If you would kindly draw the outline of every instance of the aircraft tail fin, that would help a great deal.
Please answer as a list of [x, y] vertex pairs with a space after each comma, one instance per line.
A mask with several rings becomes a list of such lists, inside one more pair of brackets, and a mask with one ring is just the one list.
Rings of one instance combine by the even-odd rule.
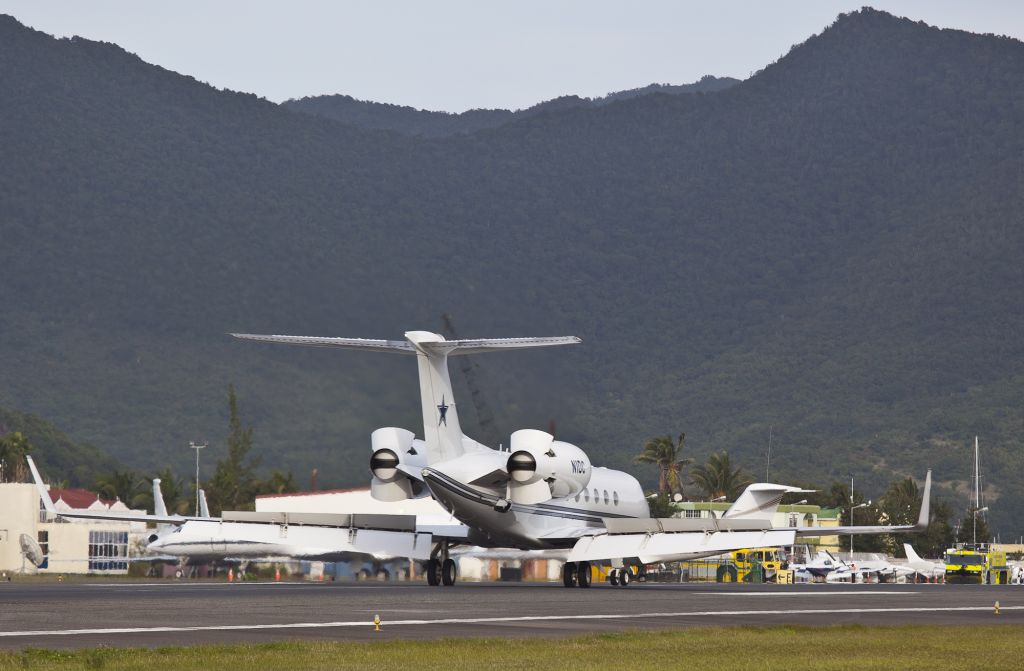
[[404, 341], [274, 335], [230, 334], [236, 338], [256, 341], [318, 347], [329, 347], [415, 355], [417, 358], [427, 466], [462, 455], [464, 451], [463, 436], [446, 361], [449, 356], [476, 354], [498, 351], [577, 344], [582, 341], [576, 337], [532, 337], [520, 338], [447, 340], [441, 335], [425, 331], [408, 331]]
[[903, 545], [905, 552], [906, 558], [911, 562], [922, 562], [921, 558], [916, 552], [910, 543], [904, 543]]
[[46, 489], [38, 470], [31, 456], [26, 456], [32, 477], [43, 506], [48, 515], [54, 516], [58, 515], [49, 493]]
[[199, 497], [200, 507], [197, 513], [199, 517], [204, 518], [209, 518], [212, 516], [210, 514], [206, 496], [204, 489], [199, 489]]
[[165, 502], [162, 495], [161, 486], [161, 480], [158, 478], [154, 478], [152, 482], [152, 492], [154, 504], [154, 515], [165, 516], [167, 515], [167, 510]]
[[769, 521], [773, 518], [784, 495], [788, 493], [806, 493], [814, 491], [788, 486], [769, 483], [755, 483], [748, 486], [722, 517], [727, 518], [739, 518], [765, 520]]

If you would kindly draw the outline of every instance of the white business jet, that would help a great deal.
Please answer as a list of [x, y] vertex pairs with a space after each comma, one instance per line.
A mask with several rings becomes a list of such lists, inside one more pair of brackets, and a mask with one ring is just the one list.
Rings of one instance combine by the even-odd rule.
[[565, 586], [589, 587], [593, 562], [612, 566], [611, 583], [626, 586], [633, 575], [630, 566], [711, 556], [742, 548], [792, 545], [797, 537], [842, 534], [884, 533], [923, 530], [928, 520], [931, 473], [927, 476], [918, 524], [902, 526], [772, 528], [771, 520], [783, 495], [806, 490], [768, 483], [751, 484], [720, 519], [651, 519], [643, 490], [635, 478], [625, 472], [593, 466], [585, 451], [540, 430], [524, 429], [512, 433], [509, 451], [495, 450], [463, 435], [447, 366], [447, 357], [529, 348], [577, 344], [580, 338], [565, 337], [450, 340], [431, 332], [409, 331], [402, 340], [234, 334], [239, 339], [304, 346], [353, 349], [415, 356], [418, 367], [424, 434], [421, 440], [410, 430], [392, 427], [377, 429], [371, 436], [371, 494], [382, 502], [433, 495], [467, 530], [460, 538], [440, 532], [433, 535], [427, 568], [428, 584], [453, 585], [456, 580], [456, 566], [448, 551], [455, 544], [539, 550], [569, 550], [562, 577]]

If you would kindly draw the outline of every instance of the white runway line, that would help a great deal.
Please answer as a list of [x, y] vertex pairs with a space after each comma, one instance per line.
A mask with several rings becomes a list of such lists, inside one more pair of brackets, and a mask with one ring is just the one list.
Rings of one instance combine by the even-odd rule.
[[81, 587], [104, 588], [162, 587], [169, 588], [181, 588], [185, 587], [194, 588], [209, 588], [267, 586], [307, 586], [323, 585], [328, 583], [287, 581], [281, 582], [260, 582], [248, 581], [246, 582], [221, 582], [199, 583], [182, 582], [140, 583], [83, 583]]
[[[881, 613], [989, 612], [994, 609], [990, 606], [964, 606], [960, 607], [920, 608], [869, 608], [823, 609], [759, 610], [664, 612], [614, 614], [525, 616], [503, 617], [388, 620], [386, 614], [382, 624], [387, 627], [450, 624], [481, 624], [581, 620], [612, 620], [621, 619], [738, 616], [792, 615], [819, 614], [823, 615]], [[375, 626], [371, 620], [366, 619], [357, 621], [316, 622], [240, 625], [182, 626], [56, 630], [14, 631], [0, 632], [0, 637], [30, 637], [153, 633], [303, 629], [351, 628]], [[1002, 606], [1001, 611], [1024, 610], [1024, 606]]]
[[921, 593], [917, 591], [902, 590], [898, 591], [894, 590], [874, 590], [872, 591], [854, 591], [792, 592], [704, 592], [698, 592], [695, 594], [704, 595], [724, 596], [723, 595], [740, 597], [749, 596], [772, 596], [776, 597], [795, 596], [801, 597], [812, 596], [839, 596], [862, 595], [916, 595]]

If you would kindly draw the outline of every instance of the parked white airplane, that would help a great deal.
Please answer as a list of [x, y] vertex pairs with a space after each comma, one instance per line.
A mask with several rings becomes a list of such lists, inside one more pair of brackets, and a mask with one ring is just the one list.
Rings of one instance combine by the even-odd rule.
[[[422, 440], [406, 429], [386, 427], [371, 434], [371, 495], [383, 502], [433, 495], [456, 519], [432, 520], [400, 515], [226, 512], [219, 518], [155, 515], [135, 518], [174, 526], [169, 533], [157, 533], [147, 549], [156, 553], [202, 558], [283, 556], [334, 561], [363, 557], [427, 559], [427, 583], [451, 585], [456, 581], [456, 567], [448, 552], [453, 545], [569, 552], [563, 573], [564, 585], [589, 587], [592, 562], [613, 565], [612, 584], [627, 585], [632, 574], [626, 566], [710, 556], [741, 548], [792, 545], [799, 536], [917, 531], [927, 526], [931, 475], [929, 470], [918, 524], [910, 526], [772, 528], [771, 519], [783, 495], [805, 490], [768, 483], [751, 484], [720, 519], [652, 519], [639, 482], [625, 472], [592, 466], [585, 451], [539, 430], [525, 429], [512, 434], [509, 452], [494, 450], [462, 434], [447, 367], [447, 356], [579, 343], [578, 337], [448, 341], [433, 332], [411, 331], [401, 341], [234, 334], [239, 338], [266, 342], [399, 353], [417, 357], [424, 432]], [[114, 513], [58, 513], [66, 517], [126, 519]], [[45, 505], [49, 501], [33, 463], [29, 462]]]
[[945, 576], [945, 566], [944, 562], [940, 561], [925, 560], [920, 557], [909, 543], [905, 543], [903, 547], [908, 561], [904, 565], [915, 572], [928, 578], [937, 578]]

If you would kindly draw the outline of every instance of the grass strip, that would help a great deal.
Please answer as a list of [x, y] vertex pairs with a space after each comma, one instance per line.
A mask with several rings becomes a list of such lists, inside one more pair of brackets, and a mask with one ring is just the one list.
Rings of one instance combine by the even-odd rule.
[[948, 626], [841, 626], [708, 627], [678, 630], [624, 632], [568, 638], [486, 639], [465, 638], [423, 641], [331, 642], [321, 641], [144, 648], [96, 648], [70, 651], [29, 648], [18, 652], [0, 652], [0, 669], [161, 669], [251, 669], [293, 671], [300, 669], [361, 669], [415, 671], [419, 669], [515, 671], [519, 669], [556, 668], [560, 671], [623, 671], [684, 668], [688, 671], [735, 669], [779, 670], [806, 669], [841, 670], [888, 669], [942, 671], [1019, 668], [1024, 658], [1024, 625]]

